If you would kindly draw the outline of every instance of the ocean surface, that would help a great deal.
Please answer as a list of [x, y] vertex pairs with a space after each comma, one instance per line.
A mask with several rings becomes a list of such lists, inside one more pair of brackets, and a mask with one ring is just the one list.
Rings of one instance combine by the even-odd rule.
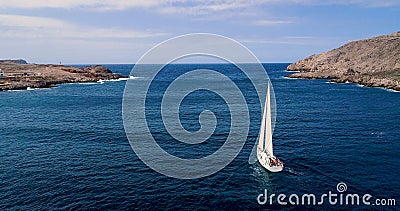
[[[305, 207], [288, 205], [282, 206], [276, 203], [259, 205], [256, 198], [267, 190], [269, 194], [313, 194], [317, 196], [331, 192], [338, 193], [336, 185], [341, 182], [347, 185], [346, 193], [372, 196], [371, 203], [376, 199], [394, 199], [400, 204], [400, 94], [379, 88], [367, 88], [352, 84], [336, 84], [321, 80], [288, 79], [283, 77], [290, 74], [284, 71], [288, 64], [264, 64], [273, 85], [276, 99], [277, 117], [274, 134], [274, 151], [286, 164], [282, 173], [269, 173], [257, 163], [249, 164], [248, 160], [260, 128], [257, 106], [250, 107], [252, 112], [249, 136], [240, 154], [224, 169], [208, 177], [188, 180], [170, 178], [155, 171], [144, 164], [133, 151], [126, 137], [122, 117], [122, 99], [126, 81], [106, 81], [101, 83], [65, 84], [55, 88], [23, 91], [0, 92], [0, 210], [9, 209], [27, 210], [58, 209], [202, 209], [296, 209]], [[218, 121], [217, 128], [208, 142], [196, 147], [197, 154], [185, 153], [185, 147], [169, 148], [165, 142], [171, 138], [163, 128], [158, 115], [149, 115], [147, 120], [154, 135], [164, 149], [170, 153], [185, 158], [191, 156], [197, 158], [211, 154], [221, 146], [229, 131], [229, 109], [222, 99], [213, 93], [205, 92], [192, 95], [182, 100], [182, 126], [191, 131], [199, 130], [198, 114], [205, 108], [214, 111]], [[245, 87], [243, 75], [232, 71], [232, 66], [220, 64], [208, 64], [200, 67], [215, 69], [230, 76], [241, 87]], [[324, 204], [319, 206], [306, 205], [307, 209], [332, 208], [336, 209], [365, 208], [347, 205], [330, 205], [326, 199]], [[128, 75], [134, 65], [105, 65], [115, 72]], [[196, 68], [194, 64], [169, 66], [173, 72]], [[247, 101], [252, 102], [252, 89], [242, 88]], [[398, 210], [400, 205], [378, 207], [382, 209]], [[168, 82], [172, 76], [166, 72], [161, 78]], [[163, 89], [162, 85], [151, 88]]]

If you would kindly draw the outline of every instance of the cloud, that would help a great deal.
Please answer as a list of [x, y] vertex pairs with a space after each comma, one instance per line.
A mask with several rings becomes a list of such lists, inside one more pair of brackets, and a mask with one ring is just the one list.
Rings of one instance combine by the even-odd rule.
[[222, 11], [235, 9], [246, 8], [262, 5], [334, 5], [340, 4], [347, 5], [356, 5], [370, 7], [386, 7], [400, 5], [400, 1], [396, 0], [382, 0], [378, 1], [374, 0], [328, 0], [324, 1], [316, 0], [289, 0], [285, 1], [273, 0], [104, 0], [100, 1], [96, 0], [34, 0], [36, 1], [28, 0], [0, 0], [0, 8], [19, 8], [26, 9], [49, 8], [62, 8], [67, 9], [76, 8], [102, 10], [123, 10], [133, 8], [157, 8], [157, 11], [160, 11], [164, 13], [172, 13], [176, 12], [197, 14], [201, 14], [218, 11]]
[[83, 8], [105, 10], [120, 10], [137, 7], [150, 7], [159, 5], [164, 3], [167, 1], [159, 0], [145, 0], [141, 1], [133, 0], [105, 0], [101, 1], [95, 0], [84, 0], [86, 1], [78, 0], [34, 0], [36, 1], [28, 0], [15, 0], [11, 1], [7, 0], [0, 0], [0, 8], [19, 8], [26, 9], [49, 8], [62, 8], [66, 9], [77, 8]]
[[265, 39], [267, 38], [259, 39], [239, 39], [237, 40], [244, 43], [253, 44], [263, 44], [294, 45], [325, 45], [333, 43], [337, 43], [341, 42], [344, 38], [336, 37], [324, 37], [304, 36], [284, 36], [284, 37]]
[[261, 26], [265, 26], [282, 25], [294, 23], [292, 21], [282, 20], [256, 20], [251, 23], [252, 25]]
[[155, 32], [143, 30], [136, 30], [120, 28], [109, 28], [81, 25], [53, 18], [18, 15], [0, 14], [0, 44], [4, 50], [0, 52], [0, 58], [24, 58], [31, 62], [50, 63], [58, 63], [59, 61], [72, 63], [99, 62], [129, 62], [134, 63], [138, 57], [161, 40], [169, 34], [161, 32]]
[[135, 38], [141, 38], [162, 36], [169, 35], [165, 33], [157, 32], [138, 31], [115, 28], [97, 28], [89, 26], [83, 26], [56, 19], [40, 17], [4, 14], [0, 14], [0, 36], [4, 38], [58, 38], [87, 39], [128, 38], [126, 39]]
[[283, 39], [238, 39], [239, 42], [253, 44], [282, 44], [299, 45], [306, 45], [310, 43], [306, 42], [302, 41], [304, 40], [294, 40], [282, 38]]
[[259, 4], [263, 4], [268, 5], [266, 4], [285, 5], [337, 5], [355, 5], [363, 7], [383, 7], [398, 6], [400, 5], [400, 1], [396, 0], [343, 0], [327, 0], [323, 1], [319, 0], [288, 0], [284, 1], [274, 0], [261, 0], [256, 2]]
[[187, 1], [183, 0], [178, 2], [177, 2], [166, 5], [163, 7], [158, 9], [158, 12], [166, 14], [178, 14], [193, 15], [195, 16], [200, 15], [204, 15], [217, 12], [239, 10], [245, 8], [249, 8], [254, 5], [255, 1], [233, 0], [229, 1], [223, 0], [205, 0], [201, 1], [199, 0]]
[[1, 43], [2, 51], [0, 51], [0, 58], [21, 58], [25, 59], [29, 62], [40, 63], [51, 63], [55, 64], [60, 62], [65, 63], [72, 63], [76, 64], [80, 63], [87, 64], [122, 63], [134, 63], [149, 49], [154, 46], [157, 42], [137, 40], [116, 42], [112, 40], [86, 40], [70, 39], [66, 40], [60, 39], [38, 39], [33, 42], [29, 40], [22, 39], [17, 42], [5, 42]]

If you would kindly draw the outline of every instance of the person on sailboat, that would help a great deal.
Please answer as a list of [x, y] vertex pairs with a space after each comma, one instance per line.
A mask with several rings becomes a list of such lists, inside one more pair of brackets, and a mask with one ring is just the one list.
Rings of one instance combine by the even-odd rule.
[[269, 158], [269, 163], [271, 168], [274, 164], [274, 162], [272, 158]]
[[278, 167], [279, 166], [282, 166], [283, 164], [283, 162], [278, 159], [280, 158], [276, 158], [277, 162]]
[[272, 166], [276, 166], [277, 165], [276, 160], [277, 159], [271, 158], [270, 159], [270, 164], [271, 162]]

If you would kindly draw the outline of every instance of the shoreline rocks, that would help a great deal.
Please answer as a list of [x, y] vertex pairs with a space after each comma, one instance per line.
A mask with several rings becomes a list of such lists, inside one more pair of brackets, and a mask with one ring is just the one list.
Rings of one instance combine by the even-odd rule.
[[0, 78], [0, 91], [13, 90], [24, 90], [28, 88], [47, 88], [54, 87], [58, 84], [75, 83], [96, 82], [100, 80], [109, 80], [129, 77], [127, 76], [112, 73], [112, 71], [106, 67], [99, 65], [82, 68], [78, 68], [70, 66], [47, 64], [24, 64], [7, 61], [4, 62], [0, 62], [0, 67], [2, 75]]
[[303, 60], [298, 61], [288, 66], [286, 71], [300, 71], [287, 77], [294, 78], [319, 79], [331, 79], [332, 82], [343, 83], [347, 82], [354, 83], [371, 87], [381, 87], [400, 91], [400, 32], [396, 32], [389, 35], [385, 35], [363, 40], [350, 42], [340, 47], [321, 54], [311, 56]]

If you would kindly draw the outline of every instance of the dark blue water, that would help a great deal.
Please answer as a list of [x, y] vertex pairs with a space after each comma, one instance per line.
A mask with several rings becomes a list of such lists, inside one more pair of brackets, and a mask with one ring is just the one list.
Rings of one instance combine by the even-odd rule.
[[[257, 164], [248, 164], [249, 155], [258, 135], [257, 115], [253, 115], [249, 137], [242, 151], [230, 165], [212, 176], [191, 180], [173, 179], [155, 172], [138, 159], [131, 148], [126, 137], [121, 116], [122, 100], [125, 81], [84, 84], [68, 84], [49, 89], [0, 93], [0, 209], [135, 209], [212, 209], [299, 208], [294, 206], [258, 205], [256, 197], [266, 189], [269, 193], [298, 194], [311, 193], [318, 195], [336, 191], [336, 183], [345, 182], [348, 188], [346, 193], [371, 194], [374, 198], [392, 198], [400, 202], [400, 159], [400, 94], [376, 88], [365, 88], [350, 84], [330, 84], [323, 80], [297, 80], [284, 78], [288, 73], [284, 71], [288, 64], [264, 64], [274, 86], [277, 104], [277, 120], [274, 135], [275, 153], [287, 164], [284, 172], [273, 174], [267, 172]], [[229, 112], [222, 100], [212, 93], [194, 93], [182, 102], [189, 108], [193, 108], [193, 113], [183, 109], [182, 124], [187, 130], [198, 130], [198, 110], [212, 108], [221, 120], [211, 142], [201, 148], [201, 157], [213, 153], [221, 144], [226, 136], [228, 124], [224, 120]], [[115, 72], [128, 75], [133, 65], [108, 65]], [[161, 141], [170, 137], [161, 129], [154, 133]], [[331, 208], [344, 209], [355, 206], [324, 205]], [[243, 84], [242, 76], [233, 74], [233, 80]], [[252, 90], [243, 88], [249, 97], [248, 102], [252, 102]], [[174, 152], [173, 147], [170, 152], [183, 157], [187, 156], [181, 150]], [[213, 69], [230, 70], [223, 65], [215, 65]], [[176, 70], [188, 68], [184, 65], [175, 65]], [[151, 127], [157, 130], [157, 118]], [[322, 207], [307, 206], [310, 210]], [[250, 106], [255, 114], [260, 111]]]

